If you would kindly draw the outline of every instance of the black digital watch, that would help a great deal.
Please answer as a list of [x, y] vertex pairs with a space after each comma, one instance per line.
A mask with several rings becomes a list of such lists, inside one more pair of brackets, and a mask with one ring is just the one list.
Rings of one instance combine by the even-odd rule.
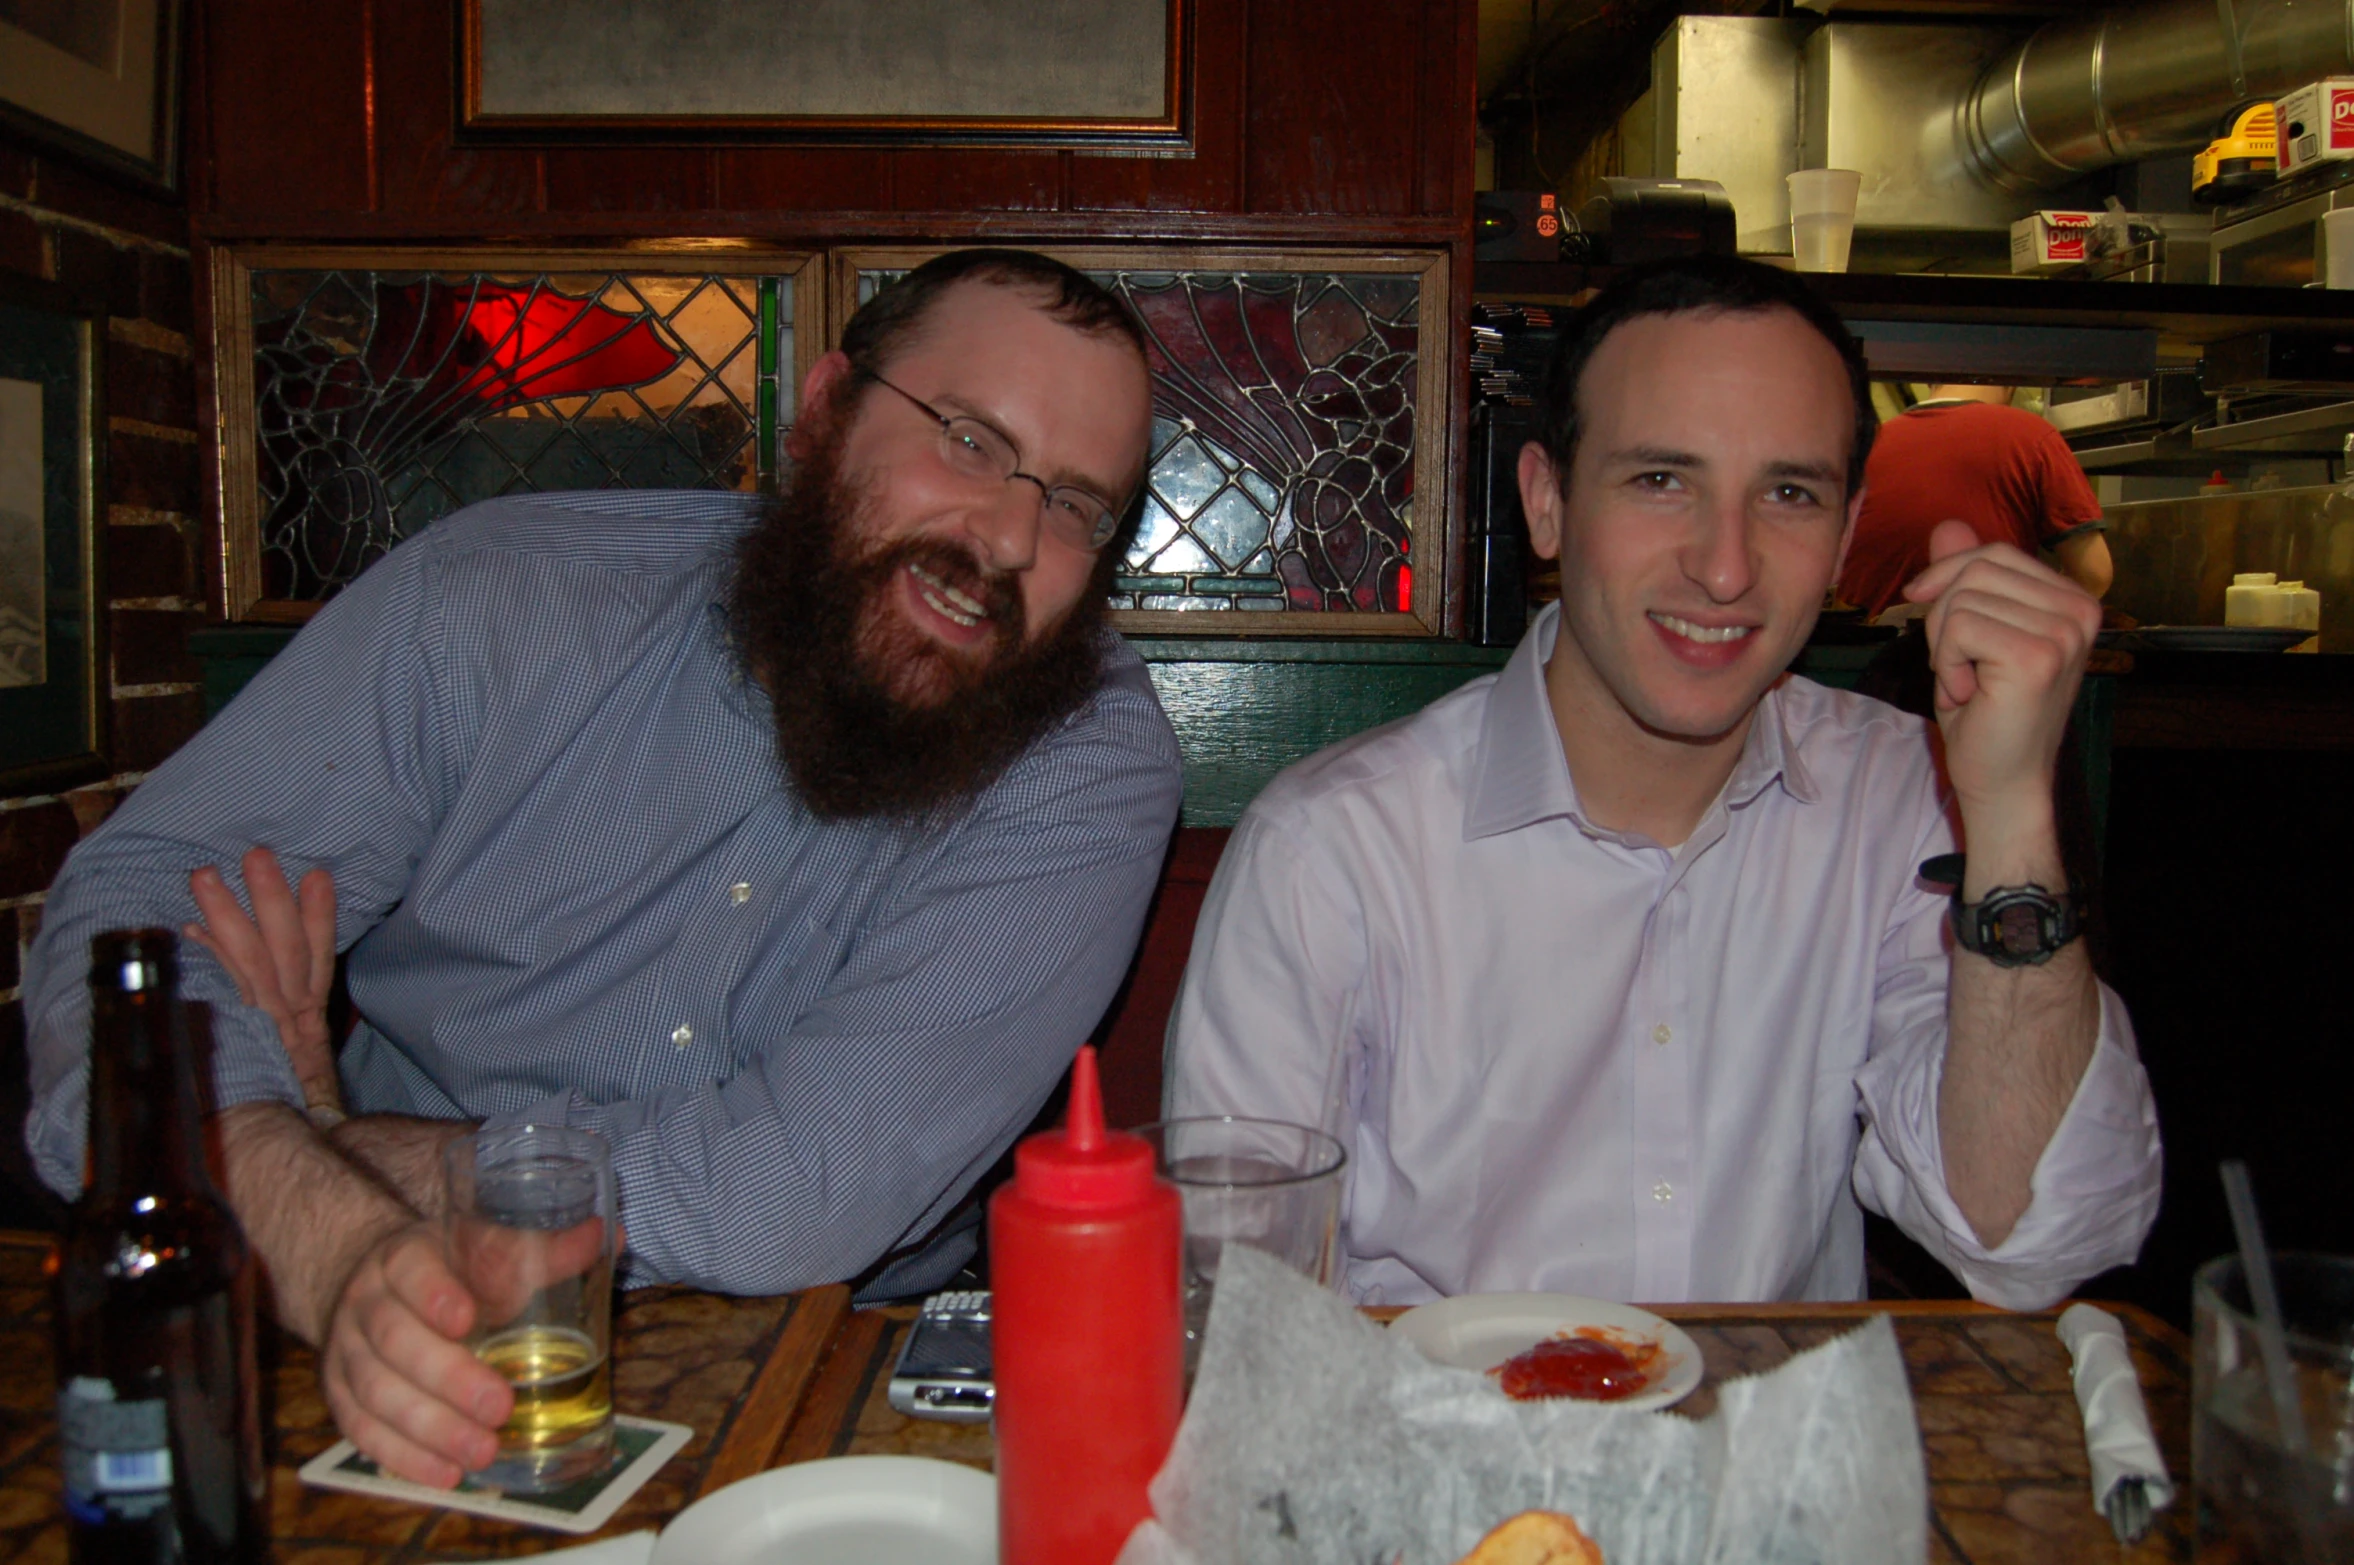
[[2087, 898], [2077, 891], [2052, 892], [2039, 885], [1993, 887], [1977, 904], [1962, 901], [1965, 861], [1964, 854], [1944, 854], [1923, 862], [1918, 871], [1923, 882], [1949, 889], [1952, 899], [1950, 920], [1958, 945], [2004, 968], [2043, 964], [2082, 932]]

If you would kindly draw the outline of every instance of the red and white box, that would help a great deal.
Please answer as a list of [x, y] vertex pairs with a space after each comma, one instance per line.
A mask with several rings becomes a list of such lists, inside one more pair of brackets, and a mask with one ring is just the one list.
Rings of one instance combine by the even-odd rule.
[[2323, 162], [2354, 158], [2354, 77], [2328, 77], [2280, 97], [2276, 106], [2278, 170], [2283, 176]]
[[2016, 221], [2011, 226], [2011, 270], [2015, 273], [2049, 272], [2082, 263], [2096, 254], [2096, 238], [2103, 214], [2095, 211], [2065, 211], [2043, 210]]

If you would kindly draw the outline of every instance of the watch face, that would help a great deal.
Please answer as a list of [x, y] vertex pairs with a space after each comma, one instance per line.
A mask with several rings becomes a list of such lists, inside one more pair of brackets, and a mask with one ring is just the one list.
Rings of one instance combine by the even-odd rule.
[[2013, 902], [1997, 911], [1992, 922], [1995, 939], [2003, 950], [2015, 956], [2035, 955], [2046, 949], [2042, 909], [2033, 902], [2022, 900]]

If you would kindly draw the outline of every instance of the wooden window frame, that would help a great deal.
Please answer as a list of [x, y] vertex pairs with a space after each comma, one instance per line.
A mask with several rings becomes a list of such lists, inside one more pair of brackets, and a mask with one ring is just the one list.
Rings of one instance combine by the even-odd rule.
[[[1456, 589], [1458, 512], [1449, 486], [1451, 261], [1445, 249], [1365, 248], [1118, 247], [1040, 245], [1038, 251], [1082, 270], [1230, 273], [1391, 273], [1416, 277], [1420, 285], [1417, 336], [1412, 608], [1409, 612], [1176, 610], [1114, 610], [1109, 622], [1124, 634], [1146, 636], [1435, 638], [1447, 635], [1444, 608]], [[865, 272], [906, 270], [960, 246], [842, 247], [829, 252], [829, 348], [838, 344], [840, 330], [857, 307], [860, 278]]]
[[835, 336], [823, 254], [812, 250], [775, 248], [733, 240], [686, 239], [594, 248], [534, 248], [251, 244], [214, 246], [208, 253], [211, 349], [215, 383], [214, 494], [220, 520], [220, 587], [225, 615], [230, 622], [301, 624], [323, 605], [317, 601], [268, 598], [264, 593], [261, 499], [259, 486], [251, 277], [255, 270], [546, 273], [587, 272], [701, 276], [716, 274], [783, 277], [793, 281], [793, 394]]

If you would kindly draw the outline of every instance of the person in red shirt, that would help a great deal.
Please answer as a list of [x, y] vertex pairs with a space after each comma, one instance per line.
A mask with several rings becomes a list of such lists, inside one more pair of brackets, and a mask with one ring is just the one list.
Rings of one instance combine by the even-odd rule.
[[1928, 538], [1936, 523], [1952, 517], [1968, 523], [1982, 543], [2007, 542], [2028, 553], [2050, 550], [2063, 572], [2096, 597], [2105, 594], [2113, 575], [2112, 559], [2100, 529], [2102, 508], [2063, 437], [2049, 423], [2008, 404], [2008, 387], [1942, 384], [1901, 417], [1883, 424], [1869, 455], [1861, 514], [1837, 584], [1840, 599], [1863, 607], [1868, 620], [1903, 602], [1902, 588], [1930, 564]]

